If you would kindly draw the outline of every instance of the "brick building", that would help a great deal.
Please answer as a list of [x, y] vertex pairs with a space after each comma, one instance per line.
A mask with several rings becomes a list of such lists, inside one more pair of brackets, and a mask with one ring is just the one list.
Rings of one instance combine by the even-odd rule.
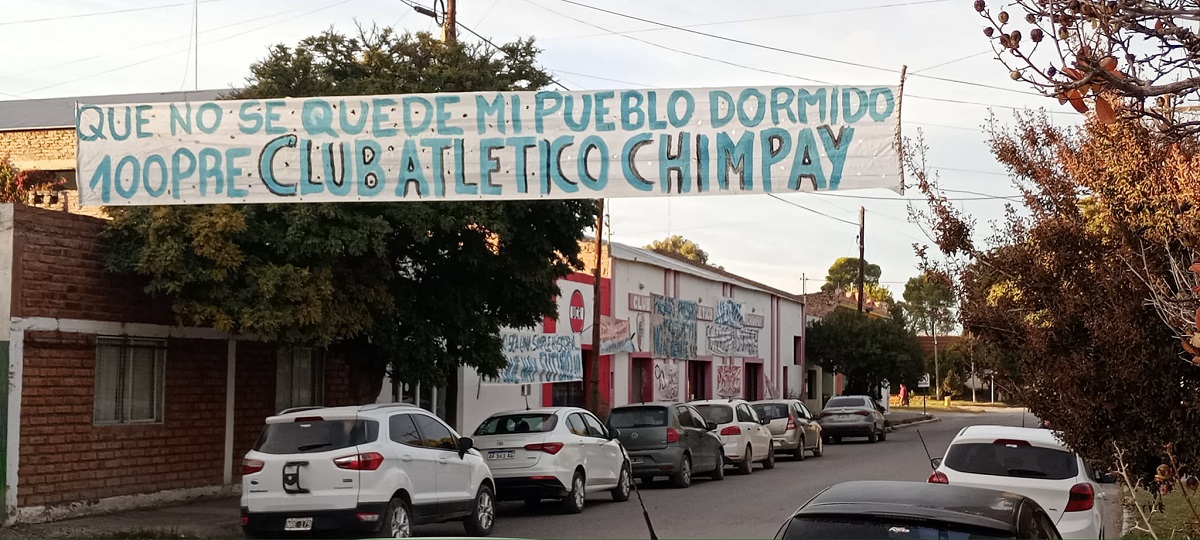
[[105, 273], [103, 247], [98, 238], [105, 221], [96, 218], [17, 205], [0, 205], [0, 320], [0, 356], [7, 357], [5, 396], [0, 399], [4, 421], [3, 488], [7, 522], [37, 520], [235, 490], [241, 456], [254, 444], [265, 417], [284, 407], [314, 404], [340, 405], [351, 403], [348, 367], [339, 357], [309, 350], [287, 350], [209, 329], [174, 326], [169, 306], [146, 298], [137, 279]]

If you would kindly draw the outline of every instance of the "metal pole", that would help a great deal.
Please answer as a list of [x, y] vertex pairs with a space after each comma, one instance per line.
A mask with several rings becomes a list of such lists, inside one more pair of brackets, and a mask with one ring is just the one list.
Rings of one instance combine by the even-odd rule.
[[930, 326], [933, 339], [933, 344], [935, 363], [934, 384], [936, 384], [937, 397], [940, 401], [942, 397], [941, 393], [940, 376], [937, 335], [936, 329], [931, 316], [930, 319]]
[[860, 207], [860, 230], [858, 238], [859, 256], [858, 293], [858, 301], [857, 308], [860, 313], [864, 310], [865, 269], [865, 240], [864, 236], [865, 232], [865, 207]]
[[604, 228], [604, 199], [596, 199], [597, 215], [594, 270], [593, 291], [592, 350], [592, 364], [590, 368], [590, 390], [588, 398], [589, 408], [593, 413], [599, 414], [600, 390], [599, 378], [600, 368], [600, 333], [602, 313], [601, 308], [601, 295], [603, 238]]

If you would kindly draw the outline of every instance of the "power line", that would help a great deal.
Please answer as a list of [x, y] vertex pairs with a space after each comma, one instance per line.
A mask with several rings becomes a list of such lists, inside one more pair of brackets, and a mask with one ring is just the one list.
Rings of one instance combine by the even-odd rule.
[[[181, 3], [115, 10], [103, 12], [96, 12], [83, 14], [69, 15], [12, 21], [0, 22], [0, 26], [4, 26], [54, 21], [72, 19], [84, 18], [108, 15], [152, 10], [169, 8], [187, 6], [192, 6], [194, 2], [184, 2]], [[200, 0], [200, 3], [207, 3], [227, 1], [228, 0]]]
[[766, 193], [770, 197], [785, 203], [805, 210], [812, 213], [837, 221], [858, 227], [859, 223], [835, 217], [830, 215], [784, 199], [772, 193]]
[[932, 70], [962, 61], [966, 60], [994, 52], [990, 49], [987, 50], [983, 51], [941, 63], [925, 68], [920, 69], [915, 71], [909, 72], [910, 75], [914, 75], [920, 72]]

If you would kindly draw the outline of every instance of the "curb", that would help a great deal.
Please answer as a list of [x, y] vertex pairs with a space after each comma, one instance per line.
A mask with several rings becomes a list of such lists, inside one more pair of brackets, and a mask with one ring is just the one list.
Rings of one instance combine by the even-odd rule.
[[909, 427], [912, 427], [924, 424], [931, 423], [940, 422], [942, 418], [933, 417], [928, 419], [896, 425], [892, 425], [891, 428], [892, 431]]

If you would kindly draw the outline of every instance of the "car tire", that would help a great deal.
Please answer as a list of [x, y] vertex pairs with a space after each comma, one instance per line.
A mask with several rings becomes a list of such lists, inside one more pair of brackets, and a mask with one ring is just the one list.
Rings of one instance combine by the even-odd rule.
[[496, 502], [493, 489], [488, 484], [482, 484], [478, 490], [471, 515], [464, 519], [464, 527], [469, 536], [489, 536], [492, 532], [495, 523], [496, 511]]
[[868, 442], [873, 444], [877, 442], [878, 440], [878, 436], [873, 427], [872, 430], [869, 434], [867, 438]]
[[716, 467], [710, 474], [710, 479], [716, 481], [724, 480], [725, 474], [725, 457], [722, 449], [718, 454]]
[[886, 441], [887, 437], [887, 429], [886, 427], [879, 433], [878, 438], [880, 442], [882, 442]]
[[752, 447], [749, 445], [745, 448], [744, 459], [737, 466], [738, 471], [740, 474], [747, 475], [751, 474], [753, 470], [752, 451]]
[[684, 454], [680, 464], [679, 470], [675, 474], [671, 475], [671, 479], [672, 487], [679, 489], [688, 488], [692, 482], [692, 462], [689, 454]]
[[582, 471], [576, 471], [572, 479], [572, 486], [561, 503], [562, 508], [566, 513], [573, 514], [581, 513], [584, 509], [586, 496], [586, 479]]
[[762, 466], [764, 470], [774, 469], [776, 461], [774, 447], [774, 443], [769, 446], [767, 458], [763, 462]]
[[804, 437], [800, 437], [796, 451], [793, 454], [793, 459], [796, 461], [804, 461], [806, 458], [806, 454], [805, 441]]
[[531, 507], [537, 507], [541, 505], [542, 501], [541, 499], [530, 498], [523, 501], [526, 506]]
[[407, 502], [398, 497], [392, 499], [389, 503], [384, 516], [379, 532], [379, 537], [386, 538], [403, 538], [412, 537], [412, 515], [411, 508]]
[[818, 439], [816, 447], [813, 450], [813, 457], [821, 457], [823, 454], [823, 448], [825, 440], [823, 437]]
[[611, 493], [613, 500], [617, 502], [624, 502], [629, 500], [632, 489], [633, 480], [630, 467], [627, 463], [622, 465], [622, 470], [619, 477], [617, 487], [612, 490]]

